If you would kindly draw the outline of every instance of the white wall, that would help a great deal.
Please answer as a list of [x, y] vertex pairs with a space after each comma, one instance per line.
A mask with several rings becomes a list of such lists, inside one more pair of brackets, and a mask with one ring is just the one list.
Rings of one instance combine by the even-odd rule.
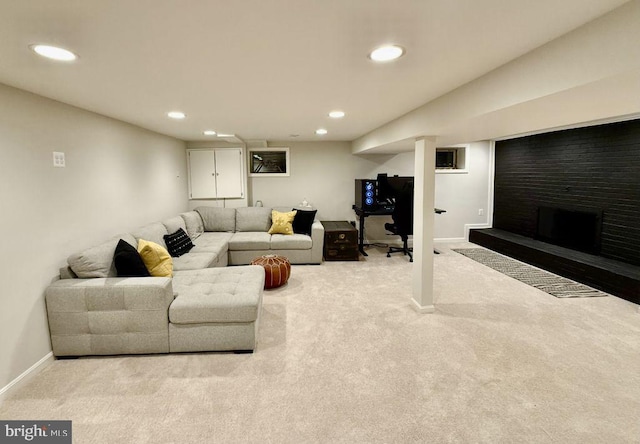
[[[445, 214], [435, 215], [434, 236], [437, 240], [462, 240], [465, 236], [465, 224], [480, 225], [487, 224], [492, 211], [493, 201], [492, 189], [493, 177], [491, 173], [493, 160], [490, 141], [483, 141], [469, 144], [466, 154], [466, 172], [460, 174], [444, 172], [436, 172], [435, 184], [435, 206], [446, 210]], [[481, 208], [483, 215], [477, 214]]]
[[[490, 142], [484, 141], [469, 144], [466, 154], [466, 173], [436, 173], [435, 186], [435, 206], [446, 210], [446, 213], [435, 215], [434, 234], [435, 240], [463, 240], [465, 236], [465, 224], [488, 225], [492, 207], [492, 161]], [[391, 175], [414, 176], [414, 152], [408, 152], [395, 155], [360, 155], [355, 157], [362, 173], [362, 178], [375, 178], [379, 172]], [[367, 239], [373, 242], [394, 242], [397, 238], [390, 236], [384, 228], [384, 223], [392, 221], [390, 217], [370, 217], [366, 219], [365, 231]], [[483, 215], [478, 215], [478, 209], [483, 209]]]
[[[2, 185], [0, 189], [2, 246], [0, 258], [0, 280], [2, 287], [0, 300], [0, 391], [51, 351], [44, 300], [44, 289], [57, 276], [59, 267], [64, 266], [68, 255], [75, 251], [101, 242], [112, 236], [140, 225], [174, 215], [187, 209], [186, 154], [184, 142], [160, 135], [111, 119], [0, 84], [0, 176]], [[52, 151], [65, 152], [67, 168], [53, 168]]]
[[266, 207], [298, 205], [304, 198], [318, 209], [318, 218], [324, 220], [338, 220], [353, 219], [351, 207], [354, 199], [354, 179], [358, 173], [355, 160], [348, 142], [269, 142], [270, 147], [290, 147], [290, 177], [249, 177], [250, 205], [254, 205], [257, 200], [261, 200]]
[[[341, 220], [356, 221], [356, 216], [352, 209], [355, 193], [354, 179], [376, 178], [378, 173], [386, 173], [390, 175], [414, 176], [414, 153], [353, 155], [348, 142], [272, 142], [269, 146], [288, 146], [290, 150], [291, 176], [284, 177], [249, 178], [250, 206], [260, 199], [266, 207], [295, 205], [305, 199], [318, 209], [318, 218], [322, 220]], [[436, 206], [446, 209], [447, 213], [436, 216], [435, 238], [460, 239], [464, 237], [464, 224], [486, 224], [489, 211], [489, 191], [490, 151], [488, 141], [470, 144], [467, 155], [468, 174], [436, 174]], [[367, 217], [365, 228], [366, 238], [372, 241], [394, 241], [384, 229], [384, 222], [391, 222], [391, 217]], [[484, 209], [484, 216], [478, 216], [478, 208]]]

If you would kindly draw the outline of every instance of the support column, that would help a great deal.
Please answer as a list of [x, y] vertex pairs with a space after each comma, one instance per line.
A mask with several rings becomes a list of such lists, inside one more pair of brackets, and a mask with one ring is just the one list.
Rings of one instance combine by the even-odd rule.
[[413, 268], [413, 286], [412, 305], [419, 313], [431, 313], [435, 311], [433, 303], [433, 282], [434, 250], [433, 246], [434, 230], [435, 158], [436, 144], [435, 137], [424, 137], [416, 140], [415, 145], [414, 199], [413, 248], [414, 263]]

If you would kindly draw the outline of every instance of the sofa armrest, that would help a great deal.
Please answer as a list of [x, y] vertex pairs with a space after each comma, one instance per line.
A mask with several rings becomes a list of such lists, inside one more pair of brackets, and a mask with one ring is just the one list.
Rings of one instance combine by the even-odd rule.
[[318, 264], [322, 263], [323, 252], [324, 238], [324, 227], [320, 221], [315, 220], [312, 225], [312, 230], [311, 234], [312, 242], [312, 246], [311, 257], [312, 263]]
[[45, 298], [54, 355], [59, 356], [100, 355], [143, 353], [168, 353], [168, 309], [174, 298], [171, 278], [141, 277], [139, 278], [114, 278], [62, 279], [51, 284], [45, 291]]

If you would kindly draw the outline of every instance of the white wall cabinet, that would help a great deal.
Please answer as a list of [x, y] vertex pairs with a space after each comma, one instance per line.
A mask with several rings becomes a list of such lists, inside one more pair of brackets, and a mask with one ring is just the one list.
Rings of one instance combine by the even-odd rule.
[[189, 173], [189, 199], [207, 199], [244, 198], [243, 173], [243, 148], [217, 148], [215, 149], [187, 150]]

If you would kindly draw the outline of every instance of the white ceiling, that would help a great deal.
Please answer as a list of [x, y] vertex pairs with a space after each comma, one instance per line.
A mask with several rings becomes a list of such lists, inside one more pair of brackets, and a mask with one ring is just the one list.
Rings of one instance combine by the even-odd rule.
[[[208, 140], [201, 132], [206, 129], [235, 134], [245, 140], [352, 140], [627, 2], [624, 0], [208, 0], [0, 0], [0, 82], [187, 141]], [[74, 63], [57, 63], [38, 57], [27, 48], [34, 43], [57, 44], [78, 53], [80, 58]], [[380, 44], [391, 42], [404, 46], [408, 53], [396, 62], [378, 65], [366, 58], [369, 51]], [[188, 118], [175, 122], [165, 116], [169, 110], [183, 110]], [[339, 121], [328, 118], [328, 111], [341, 108], [348, 115]], [[329, 129], [326, 136], [315, 136], [318, 127]]]

